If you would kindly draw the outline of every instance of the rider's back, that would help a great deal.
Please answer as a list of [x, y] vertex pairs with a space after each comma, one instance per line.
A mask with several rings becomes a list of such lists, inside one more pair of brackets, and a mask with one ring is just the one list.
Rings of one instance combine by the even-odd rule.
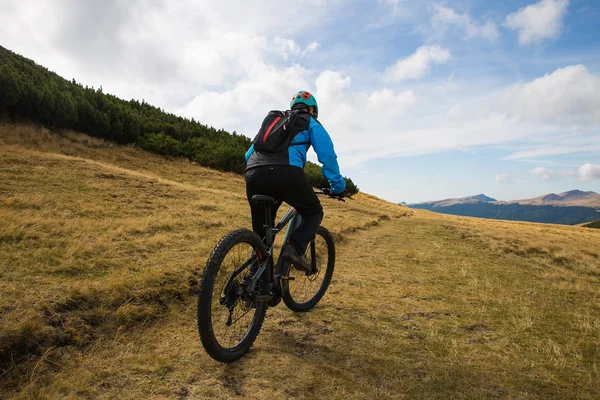
[[294, 138], [287, 149], [277, 153], [256, 151], [253, 144], [246, 153], [246, 158], [247, 164], [246, 171], [258, 167], [280, 165], [288, 165], [300, 168], [303, 168], [307, 160], [307, 152], [311, 145], [312, 145], [317, 155], [318, 159], [323, 165], [323, 175], [329, 182], [334, 192], [342, 192], [345, 188], [345, 182], [340, 173], [336, 154], [334, 150], [333, 143], [328, 133], [322, 125], [312, 116], [308, 114], [301, 114], [295, 123], [300, 125], [295, 128], [300, 131]]

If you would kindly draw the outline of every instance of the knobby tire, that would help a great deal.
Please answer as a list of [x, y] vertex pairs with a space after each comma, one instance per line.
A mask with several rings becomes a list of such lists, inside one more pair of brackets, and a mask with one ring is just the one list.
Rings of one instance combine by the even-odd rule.
[[[323, 297], [331, 281], [335, 264], [335, 247], [334, 240], [330, 232], [325, 228], [321, 226], [317, 230], [316, 235], [307, 248], [306, 255], [312, 263], [311, 246], [316, 246], [316, 258], [320, 264], [319, 276], [307, 275], [290, 267], [289, 274], [295, 278], [293, 281], [284, 281], [282, 285], [283, 293], [282, 297], [284, 302], [289, 309], [296, 312], [306, 312], [313, 308]], [[302, 296], [298, 293], [302, 287], [309, 287], [306, 291], [311, 294]], [[327, 258], [324, 263], [322, 259], [326, 256]]]
[[[212, 310], [215, 306], [220, 312], [219, 304], [215, 304], [215, 296], [222, 297], [221, 288], [215, 288], [215, 281], [221, 268], [227, 268], [222, 264], [228, 255], [238, 245], [247, 245], [259, 255], [263, 260], [267, 253], [265, 246], [257, 234], [247, 229], [239, 229], [228, 234], [218, 243], [212, 252], [203, 273], [199, 291], [197, 312], [198, 316], [198, 329], [202, 344], [209, 355], [217, 361], [228, 363], [238, 360], [246, 354], [253, 344], [262, 326], [268, 305], [264, 302], [255, 303], [255, 309], [253, 318], [244, 335], [238, 343], [230, 347], [220, 343], [215, 334], [215, 327], [221, 329], [226, 326], [225, 336], [226, 338], [229, 326], [224, 323], [213, 326]], [[264, 290], [265, 279], [258, 283]], [[269, 271], [265, 271], [265, 278]], [[242, 275], [247, 271], [243, 271], [240, 275]], [[235, 318], [230, 319], [236, 322]]]

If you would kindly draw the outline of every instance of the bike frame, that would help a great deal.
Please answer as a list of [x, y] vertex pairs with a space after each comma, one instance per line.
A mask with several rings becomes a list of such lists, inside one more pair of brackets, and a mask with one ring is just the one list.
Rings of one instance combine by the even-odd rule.
[[[301, 217], [293, 207], [289, 208], [279, 222], [273, 227], [271, 211], [271, 206], [266, 205], [265, 208], [265, 221], [267, 222], [264, 226], [266, 231], [266, 235], [264, 239], [267, 250], [267, 256], [264, 260], [260, 260], [261, 264], [250, 284], [246, 289], [250, 294], [254, 293], [258, 282], [268, 268], [269, 270], [268, 278], [270, 286], [277, 285], [280, 292], [284, 292], [281, 286], [282, 279], [294, 279], [282, 274], [284, 266], [284, 262], [281, 257], [281, 253], [284, 251], [289, 239], [291, 235], [301, 222]], [[273, 247], [275, 236], [285, 228], [289, 224], [279, 256], [276, 267], [273, 264]], [[316, 267], [316, 251], [314, 241], [311, 240], [310, 247], [313, 271]], [[343, 199], [332, 195], [330, 189], [324, 189], [320, 191], [315, 191], [315, 195], [326, 195], [343, 202]], [[271, 299], [278, 294], [273, 292], [273, 295], [269, 294], [257, 296], [257, 301], [265, 301]], [[248, 265], [244, 264], [230, 276], [230, 281]]]
[[[251, 283], [248, 287], [248, 291], [253, 292], [259, 280], [271, 265], [272, 269], [269, 270], [270, 283], [281, 284], [277, 281], [282, 275], [283, 262], [281, 255], [292, 233], [299, 225], [301, 221], [301, 217], [294, 208], [289, 208], [279, 222], [273, 228], [271, 218], [271, 206], [265, 206], [265, 212], [267, 224], [265, 226], [266, 231], [265, 244], [267, 248], [267, 253], [265, 259], [261, 260], [261, 264], [253, 278]], [[284, 239], [277, 265], [273, 267], [273, 247], [275, 236], [285, 228], [289, 223]]]

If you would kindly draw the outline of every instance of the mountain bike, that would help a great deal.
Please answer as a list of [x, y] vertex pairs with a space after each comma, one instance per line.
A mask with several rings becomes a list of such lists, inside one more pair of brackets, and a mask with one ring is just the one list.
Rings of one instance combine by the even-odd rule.
[[[304, 312], [313, 308], [323, 297], [331, 281], [335, 263], [335, 250], [334, 239], [327, 229], [320, 225], [306, 252], [306, 257], [312, 268], [311, 272], [300, 272], [280, 257], [291, 234], [300, 225], [301, 217], [293, 207], [288, 210], [274, 227], [271, 210], [277, 203], [275, 199], [264, 195], [254, 195], [250, 201], [264, 208], [266, 219], [266, 237], [262, 239], [250, 229], [239, 229], [231, 232], [220, 240], [209, 257], [201, 280], [198, 301], [198, 329], [202, 344], [209, 355], [217, 361], [229, 363], [237, 360], [248, 352], [260, 331], [268, 307], [276, 305], [282, 300], [291, 311]], [[276, 262], [273, 257], [275, 236], [288, 225], [283, 243]], [[330, 190], [324, 189], [315, 193], [343, 200], [334, 196]]]

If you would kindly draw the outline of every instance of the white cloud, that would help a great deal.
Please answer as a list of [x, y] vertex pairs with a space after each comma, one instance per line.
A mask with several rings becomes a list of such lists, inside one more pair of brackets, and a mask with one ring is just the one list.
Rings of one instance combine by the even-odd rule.
[[543, 167], [538, 167], [531, 170], [530, 169], [530, 173], [537, 176], [546, 181], [554, 180], [557, 179], [557, 175], [554, 171], [547, 169]]
[[[350, 77], [330, 71], [321, 76], [317, 88], [331, 88], [316, 92], [321, 109], [321, 119], [336, 141], [336, 147], [341, 153], [342, 166], [360, 163], [373, 158], [426, 154], [450, 150], [463, 150], [475, 147], [501, 144], [510, 150], [517, 141], [519, 150], [506, 158], [523, 160], [543, 155], [563, 154], [575, 152], [600, 150], [600, 134], [597, 123], [593, 123], [596, 110], [583, 104], [574, 116], [569, 116], [570, 111], [559, 112], [564, 105], [556, 101], [556, 108], [549, 111], [540, 110], [541, 115], [527, 112], [527, 103], [520, 107], [519, 100], [543, 103], [540, 107], [549, 107], [550, 93], [563, 86], [552, 79], [549, 88], [538, 93], [531, 89], [538, 80], [522, 83], [506, 89], [478, 96], [468, 95], [459, 97], [447, 96], [439, 85], [429, 87], [421, 85], [416, 89], [398, 91], [388, 87], [365, 92], [350, 90]], [[582, 95], [576, 85], [565, 85], [571, 88], [560, 92], [564, 103], [583, 103], [588, 94]], [[586, 72], [575, 79], [590, 78], [583, 81], [585, 85], [597, 78], [584, 69], [576, 68], [572, 71]], [[366, 135], [377, 134], [377, 140], [365, 140]], [[561, 76], [562, 70], [541, 78]], [[535, 93], [541, 99], [527, 98], [529, 92]], [[579, 126], [573, 127], [573, 121], [578, 121]]]
[[367, 109], [371, 112], [375, 112], [387, 114], [401, 114], [405, 112], [417, 102], [417, 98], [415, 94], [412, 90], [404, 91], [396, 93], [389, 89], [385, 88], [381, 90], [373, 92], [367, 99]]
[[[564, 143], [564, 141], [560, 139], [554, 139], [552, 140], [547, 137], [540, 138], [546, 141], [555, 141], [556, 145], [548, 145], [540, 146], [536, 143], [532, 143], [533, 148], [526, 150], [516, 151], [503, 158], [506, 160], [515, 160], [530, 159], [535, 157], [546, 156], [569, 154], [581, 152], [592, 152], [596, 151], [600, 152], [600, 138], [596, 135], [585, 139], [586, 143], [574, 145]], [[571, 139], [574, 141], [579, 141], [574, 138]], [[595, 139], [596, 143], [593, 142]]]
[[316, 85], [317, 93], [320, 98], [327, 99], [331, 99], [335, 98], [339, 95], [340, 91], [349, 87], [351, 83], [351, 77], [342, 77], [341, 73], [337, 71], [326, 70], [321, 73], [316, 80]]
[[301, 55], [302, 51], [299, 45], [293, 40], [276, 37], [274, 41], [275, 48], [277, 53], [281, 54], [286, 60], [289, 58], [296, 58]]
[[178, 114], [193, 118], [206, 124], [230, 130], [235, 130], [252, 137], [268, 109], [280, 109], [288, 107], [287, 101], [299, 90], [311, 89], [307, 79], [308, 71], [297, 65], [286, 68], [277, 68], [273, 66], [263, 65], [261, 69], [257, 69], [238, 81], [229, 91], [204, 91], [179, 110]]
[[581, 181], [587, 181], [599, 179], [600, 181], [600, 165], [590, 164], [592, 163], [586, 163], [579, 168], [577, 172], [578, 178]]
[[[600, 136], [589, 120], [595, 111], [591, 107], [578, 117], [580, 121], [588, 121], [589, 128], [570, 131], [568, 118], [558, 118], [547, 124], [539, 115], [526, 117], [527, 113], [511, 104], [533, 91], [524, 89], [537, 80], [520, 84], [503, 91], [475, 97], [466, 96], [461, 102], [445, 97], [440, 87], [399, 90], [389, 87], [356, 90], [352, 87], [353, 79], [340, 71], [328, 70], [322, 72], [315, 78], [313, 72], [296, 65], [288, 68], [269, 66], [251, 71], [228, 90], [203, 92], [181, 111], [186, 115], [215, 126], [233, 130], [253, 136], [267, 109], [280, 109], [286, 107], [292, 93], [300, 89], [313, 91], [319, 103], [321, 121], [334, 139], [342, 167], [359, 164], [374, 158], [426, 154], [450, 150], [462, 150], [480, 146], [520, 142], [520, 150], [507, 158], [512, 159], [529, 159], [537, 156], [600, 149]], [[541, 99], [532, 101], [543, 102], [550, 96], [543, 91], [537, 94]], [[562, 93], [563, 101], [569, 102], [568, 91]], [[506, 93], [512, 93], [511, 101]], [[368, 140], [376, 135], [376, 140]]]
[[277, 37], [273, 40], [275, 53], [281, 55], [285, 60], [292, 59], [297, 59], [305, 56], [312, 52], [316, 51], [320, 46], [318, 42], [311, 42], [304, 50], [294, 41], [290, 39], [280, 38], [282, 37]]
[[493, 21], [489, 20], [482, 24], [472, 20], [468, 14], [459, 14], [454, 9], [437, 4], [434, 6], [435, 12], [430, 21], [434, 34], [440, 35], [444, 33], [449, 25], [452, 25], [463, 30], [466, 38], [483, 38], [494, 42], [499, 36], [497, 25]]
[[[311, 7], [321, 0], [309, 0], [302, 4], [291, 2], [282, 7], [278, 0], [267, 0], [256, 3], [242, 3], [232, 0], [185, 0], [174, 2], [163, 0], [122, 2], [117, 0], [95, 1], [60, 0], [52, 3], [18, 0], [3, 0], [0, 15], [0, 35], [4, 38], [2, 45], [31, 58], [68, 79], [74, 77], [79, 81], [94, 87], [103, 86], [104, 91], [127, 99], [137, 98], [171, 111], [182, 107], [199, 93], [232, 89], [240, 80], [259, 75], [262, 68], [276, 67], [282, 69], [318, 48], [318, 42], [298, 43], [290, 39], [299, 30], [307, 30], [320, 25], [327, 11], [326, 7]], [[308, 17], [299, 25], [288, 23], [301, 13]]]
[[542, 0], [537, 3], [524, 7], [513, 13], [508, 15], [505, 20], [505, 26], [510, 29], [518, 31], [519, 39], [519, 43], [526, 45], [539, 42], [545, 39], [555, 38], [559, 36], [562, 30], [563, 20], [569, 4], [569, 0]]
[[551, 73], [530, 82], [515, 84], [503, 93], [500, 99], [501, 106], [511, 114], [522, 120], [550, 124], [558, 124], [564, 126], [575, 126], [592, 127], [600, 125], [600, 78], [590, 73], [584, 65], [572, 65], [564, 68], [560, 68]]
[[317, 77], [315, 85], [316, 89], [315, 94], [319, 107], [319, 114], [321, 117], [325, 116], [324, 120], [329, 124], [333, 121], [341, 121], [342, 125], [347, 120], [351, 119], [354, 105], [346, 103], [350, 98], [346, 96], [344, 92], [351, 84], [351, 77], [343, 77], [341, 73], [337, 71], [325, 70]]
[[502, 173], [504, 174], [500, 174], [495, 177], [495, 183], [500, 184], [504, 183], [508, 183], [512, 182], [511, 178], [508, 174]]
[[311, 42], [306, 48], [304, 51], [304, 54], [307, 54], [316, 51], [320, 46], [320, 44], [316, 42]]
[[410, 79], [418, 79], [428, 74], [431, 68], [431, 63], [440, 64], [444, 63], [451, 58], [451, 54], [449, 50], [439, 47], [441, 46], [433, 45], [431, 46], [422, 46], [417, 49], [415, 53], [406, 58], [397, 61], [395, 65], [387, 69], [385, 74], [388, 80], [397, 82]]

